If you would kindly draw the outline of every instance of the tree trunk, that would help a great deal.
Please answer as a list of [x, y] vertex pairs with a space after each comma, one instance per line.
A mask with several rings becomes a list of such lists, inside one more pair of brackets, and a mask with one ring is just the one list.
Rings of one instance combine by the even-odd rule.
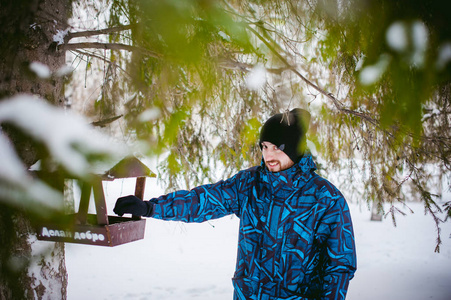
[[371, 217], [371, 221], [382, 221], [382, 214], [379, 208], [380, 203], [373, 201], [372, 200]]
[[[58, 31], [63, 31], [68, 27], [67, 22], [71, 9], [71, 0], [1, 0], [0, 8], [0, 99], [19, 93], [24, 93], [38, 95], [55, 105], [59, 106], [64, 105], [63, 79], [52, 76], [45, 78], [38, 76], [30, 70], [30, 63], [37, 62], [47, 65], [51, 72], [58, 70], [65, 62], [64, 52], [58, 51], [53, 38]], [[0, 204], [0, 299], [66, 299], [67, 276], [64, 257], [64, 244], [37, 241], [29, 219], [26, 214], [5, 205]], [[2, 124], [1, 130], [8, 135], [21, 159], [29, 166], [36, 162], [39, 158], [31, 143], [27, 139], [26, 133], [21, 133], [13, 127]]]

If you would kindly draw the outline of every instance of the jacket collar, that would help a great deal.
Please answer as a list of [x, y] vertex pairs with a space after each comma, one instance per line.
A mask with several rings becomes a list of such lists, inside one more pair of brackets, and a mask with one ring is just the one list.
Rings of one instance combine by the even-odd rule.
[[276, 185], [282, 183], [290, 187], [298, 188], [308, 181], [312, 174], [317, 168], [310, 153], [306, 153], [300, 160], [300, 161], [288, 169], [278, 172], [272, 172], [268, 171], [265, 164], [263, 158], [260, 166], [263, 174], [263, 181]]

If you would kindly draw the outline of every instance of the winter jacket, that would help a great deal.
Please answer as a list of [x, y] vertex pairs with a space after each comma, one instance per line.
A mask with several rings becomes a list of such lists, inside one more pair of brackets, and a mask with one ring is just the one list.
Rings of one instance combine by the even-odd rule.
[[315, 173], [316, 167], [310, 155], [305, 155], [299, 162], [289, 169], [276, 173], [268, 172], [264, 164], [240, 172], [228, 179], [214, 184], [203, 185], [188, 191], [179, 191], [153, 199], [153, 211], [150, 216], [155, 218], [188, 222], [201, 222], [231, 214], [235, 214], [240, 219], [237, 264], [233, 280], [234, 290], [234, 299], [250, 300], [283, 299], [345, 299], [349, 280], [353, 277], [356, 267], [356, 257], [353, 231], [350, 213], [346, 201], [338, 189], [325, 179]]

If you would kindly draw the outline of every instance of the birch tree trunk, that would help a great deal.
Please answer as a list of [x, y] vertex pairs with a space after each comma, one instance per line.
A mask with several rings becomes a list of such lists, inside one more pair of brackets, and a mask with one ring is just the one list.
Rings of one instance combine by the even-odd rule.
[[[0, 5], [0, 99], [19, 93], [24, 93], [38, 95], [55, 105], [60, 106], [64, 105], [63, 79], [52, 76], [38, 76], [30, 68], [31, 62], [37, 62], [47, 66], [50, 70], [50, 74], [60, 68], [65, 62], [64, 52], [58, 50], [53, 37], [67, 28], [67, 22], [71, 9], [71, 0], [1, 0]], [[2, 204], [0, 204], [0, 299], [66, 299], [67, 277], [64, 255], [64, 243], [40, 242], [36, 240], [28, 215]], [[11, 126], [2, 126], [1, 130], [8, 135], [19, 155], [28, 167], [38, 160], [37, 153], [25, 135]]]

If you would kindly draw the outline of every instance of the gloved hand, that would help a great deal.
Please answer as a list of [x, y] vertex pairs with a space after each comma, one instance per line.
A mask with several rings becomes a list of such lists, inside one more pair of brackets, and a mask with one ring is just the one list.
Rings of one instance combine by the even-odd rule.
[[135, 216], [146, 216], [150, 215], [152, 209], [152, 205], [148, 201], [144, 201], [133, 195], [118, 198], [113, 210], [117, 215], [121, 216], [126, 213], [129, 213]]

